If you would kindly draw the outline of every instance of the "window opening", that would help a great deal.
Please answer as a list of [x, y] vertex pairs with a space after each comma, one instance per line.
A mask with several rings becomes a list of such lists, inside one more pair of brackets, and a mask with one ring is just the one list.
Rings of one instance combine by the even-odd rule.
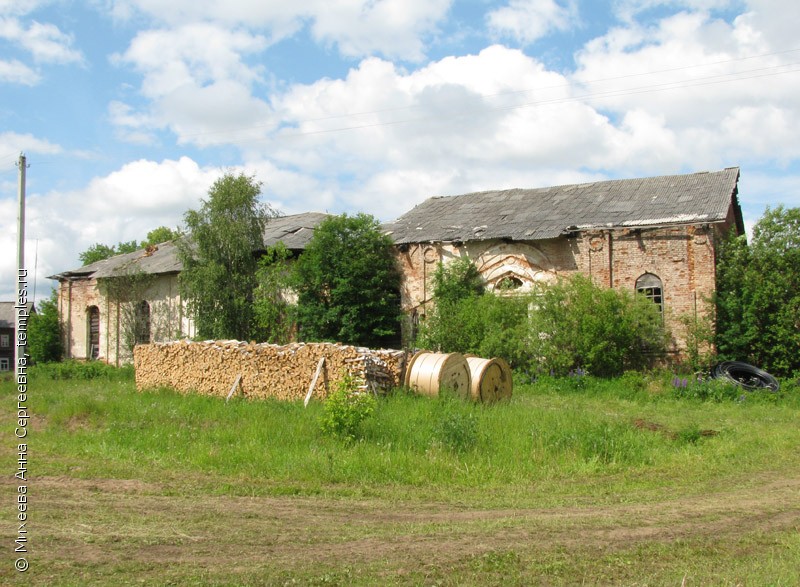
[[141, 301], [136, 308], [135, 340], [135, 344], [149, 344], [151, 341], [151, 318], [150, 305], [145, 301]]
[[663, 315], [663, 289], [661, 280], [656, 275], [648, 273], [646, 273], [639, 277], [636, 282], [636, 292], [643, 295], [657, 305], [662, 313]]
[[90, 306], [87, 311], [88, 347], [88, 358], [93, 359], [99, 359], [100, 341], [100, 314], [98, 306]]

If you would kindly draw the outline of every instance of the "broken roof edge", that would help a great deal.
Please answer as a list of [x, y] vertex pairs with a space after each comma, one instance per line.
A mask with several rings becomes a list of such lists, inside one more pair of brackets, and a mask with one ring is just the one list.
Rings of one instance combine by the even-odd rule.
[[[149, 255], [147, 246], [132, 252], [120, 254], [74, 269], [47, 276], [47, 278], [60, 281], [64, 280], [97, 279], [124, 276], [129, 269], [155, 275], [179, 274], [183, 267], [177, 253], [177, 239], [153, 245], [157, 248]], [[265, 227], [264, 248], [253, 252], [257, 253], [280, 242], [284, 242], [288, 249], [295, 251], [304, 249], [308, 239], [294, 237], [305, 230], [313, 232], [320, 223], [332, 215], [324, 212], [305, 212], [296, 214], [277, 216], [268, 220]], [[280, 235], [268, 234], [268, 228], [272, 220], [279, 227], [294, 223], [298, 225], [294, 229], [283, 232], [278, 231]], [[153, 256], [164, 257], [155, 263], [139, 263], [144, 259], [152, 258]], [[179, 238], [191, 245], [188, 235]]]
[[177, 258], [177, 248], [176, 239], [141, 248], [129, 253], [118, 254], [95, 262], [76, 269], [66, 271], [49, 276], [46, 278], [60, 281], [64, 280], [93, 278], [98, 279], [125, 275], [130, 268], [139, 265], [141, 261], [155, 257], [164, 264], [146, 262], [145, 265], [156, 265], [152, 267], [138, 267], [142, 272], [157, 275], [161, 274], [180, 273], [182, 266]]

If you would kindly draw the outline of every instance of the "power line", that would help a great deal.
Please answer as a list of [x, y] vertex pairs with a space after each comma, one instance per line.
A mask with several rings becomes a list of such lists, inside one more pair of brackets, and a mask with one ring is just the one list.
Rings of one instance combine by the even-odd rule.
[[[287, 133], [274, 137], [274, 140], [286, 139], [348, 131], [423, 122], [450, 120], [487, 114], [493, 112], [509, 111], [585, 101], [600, 100], [650, 93], [722, 84], [800, 72], [800, 62], [783, 65], [750, 70], [673, 82], [667, 82], [630, 88], [591, 92], [579, 95], [535, 101], [506, 106], [488, 107], [455, 113], [448, 116], [426, 116], [388, 121], [384, 121], [331, 128]], [[231, 137], [227, 142], [238, 144], [252, 144], [267, 141], [268, 137], [238, 141]], [[324, 119], [316, 119], [297, 123], [300, 125]], [[770, 71], [780, 67], [783, 71]], [[252, 130], [258, 127], [251, 127], [243, 130]], [[796, 68], [785, 70], [786, 66]]]
[[[577, 82], [581, 86], [590, 86], [613, 81], [671, 73], [713, 66], [744, 62], [750, 60], [800, 52], [800, 48], [710, 62], [622, 75]], [[363, 116], [383, 114], [394, 112], [415, 110], [421, 108], [420, 104], [332, 115], [296, 121], [297, 125], [347, 118], [354, 118]], [[189, 133], [181, 133], [181, 138], [188, 139], [216, 135], [250, 131], [271, 128], [273, 124], [257, 124], [244, 127]], [[494, 98], [573, 87], [570, 83], [559, 84], [487, 94], [473, 94], [481, 98]], [[386, 122], [343, 128], [347, 130], [362, 128], [367, 128], [384, 124], [395, 124], [395, 122]], [[750, 70], [755, 71], [799, 65], [795, 62]], [[729, 75], [736, 75], [742, 72], [733, 72], [710, 77], [723, 77]], [[330, 131], [311, 131], [315, 132], [332, 132]]]

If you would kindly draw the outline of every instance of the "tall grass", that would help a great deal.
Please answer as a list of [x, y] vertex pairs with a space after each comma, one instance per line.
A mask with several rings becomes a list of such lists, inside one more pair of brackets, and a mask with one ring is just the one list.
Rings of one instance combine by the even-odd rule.
[[[668, 489], [670, 484], [701, 484], [722, 476], [741, 477], [759, 470], [800, 465], [797, 390], [789, 385], [781, 396], [749, 396], [747, 401], [709, 401], [683, 397], [670, 386], [668, 375], [654, 377], [628, 376], [609, 381], [590, 378], [544, 378], [532, 383], [517, 385], [512, 401], [495, 405], [470, 404], [447, 397], [429, 398], [398, 391], [380, 399], [374, 413], [362, 423], [358, 440], [346, 442], [322, 433], [323, 405], [317, 401], [304, 408], [301, 402], [231, 400], [179, 394], [164, 388], [137, 393], [128, 371], [104, 371], [89, 378], [75, 374], [54, 379], [54, 370], [42, 369], [31, 373], [30, 404], [34, 419], [29, 444], [36, 449], [38, 475], [133, 478], [242, 494], [345, 492], [383, 495], [402, 487], [421, 494], [446, 496], [450, 499], [491, 499], [499, 503], [516, 503], [533, 489], [592, 493], [592, 485], [602, 478], [606, 493]], [[15, 389], [9, 381], [0, 386], [7, 406]], [[4, 410], [3, 420], [13, 417]]]

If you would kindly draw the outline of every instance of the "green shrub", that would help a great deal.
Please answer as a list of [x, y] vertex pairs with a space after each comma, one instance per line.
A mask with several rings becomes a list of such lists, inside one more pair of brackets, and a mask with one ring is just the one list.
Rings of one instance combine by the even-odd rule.
[[320, 430], [327, 435], [353, 441], [361, 436], [361, 423], [375, 412], [377, 402], [376, 398], [370, 393], [358, 389], [356, 380], [347, 374], [338, 384], [334, 392], [330, 394], [324, 403], [323, 415], [320, 419]]
[[479, 439], [479, 431], [477, 418], [471, 405], [458, 398], [452, 398], [441, 395], [436, 416], [436, 420], [433, 430], [434, 440], [455, 453], [464, 453], [476, 447]]
[[62, 362], [42, 363], [32, 366], [29, 370], [30, 378], [44, 378], [54, 380], [81, 380], [104, 379], [112, 381], [129, 381], [134, 379], [134, 370], [133, 365], [127, 365], [116, 367], [100, 361], [85, 361], [70, 360]]
[[58, 305], [57, 292], [53, 291], [50, 298], [39, 303], [38, 310], [30, 316], [28, 327], [28, 351], [33, 362], [40, 363], [61, 360], [63, 352], [61, 337], [61, 327], [58, 316]]
[[666, 336], [658, 307], [642, 296], [623, 290], [601, 288], [584, 276], [579, 275], [556, 284], [540, 286], [531, 302], [529, 344], [533, 367], [545, 372], [550, 371], [560, 375], [579, 368], [601, 377], [620, 375], [626, 370], [645, 368], [666, 349]]

